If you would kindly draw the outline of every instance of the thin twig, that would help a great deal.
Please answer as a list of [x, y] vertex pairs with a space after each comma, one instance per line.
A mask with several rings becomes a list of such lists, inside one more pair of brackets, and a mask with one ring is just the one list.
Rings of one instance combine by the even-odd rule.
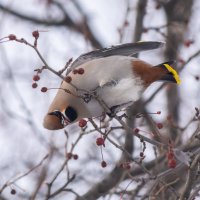
[[43, 164], [44, 161], [48, 158], [49, 154], [45, 155], [43, 159], [36, 165], [25, 173], [15, 178], [11, 181], [7, 181], [2, 187], [0, 190], [0, 194], [2, 193], [5, 188], [15, 183], [19, 180], [28, 175]]

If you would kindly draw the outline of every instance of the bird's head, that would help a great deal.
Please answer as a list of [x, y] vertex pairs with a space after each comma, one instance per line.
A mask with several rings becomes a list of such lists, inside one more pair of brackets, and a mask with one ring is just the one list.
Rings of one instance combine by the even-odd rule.
[[61, 129], [70, 124], [76, 121], [78, 117], [77, 111], [73, 108], [74, 107], [69, 106], [64, 110], [63, 111], [57, 110], [55, 110], [51, 112], [50, 112], [45, 116], [43, 124], [45, 128], [49, 129], [50, 130], [56, 130]]

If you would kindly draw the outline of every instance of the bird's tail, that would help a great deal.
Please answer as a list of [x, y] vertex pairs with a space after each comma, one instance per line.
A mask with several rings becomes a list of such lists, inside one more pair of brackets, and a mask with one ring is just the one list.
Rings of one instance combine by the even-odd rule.
[[161, 81], [165, 81], [174, 82], [178, 84], [180, 84], [181, 81], [177, 72], [171, 65], [175, 63], [175, 61], [171, 61], [163, 63], [162, 63], [158, 65], [157, 65], [154, 67], [159, 67], [166, 70], [167, 73], [163, 75], [160, 79]]

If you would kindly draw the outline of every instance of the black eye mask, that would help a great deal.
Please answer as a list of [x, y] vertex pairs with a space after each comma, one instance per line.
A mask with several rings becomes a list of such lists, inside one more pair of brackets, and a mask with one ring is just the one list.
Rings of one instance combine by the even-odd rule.
[[61, 112], [56, 110], [56, 111], [49, 113], [47, 114], [49, 115], [53, 115], [57, 117], [61, 120], [62, 120], [63, 116]]
[[77, 119], [78, 116], [76, 110], [70, 106], [66, 108], [65, 113], [66, 117], [71, 121], [69, 122], [72, 122]]

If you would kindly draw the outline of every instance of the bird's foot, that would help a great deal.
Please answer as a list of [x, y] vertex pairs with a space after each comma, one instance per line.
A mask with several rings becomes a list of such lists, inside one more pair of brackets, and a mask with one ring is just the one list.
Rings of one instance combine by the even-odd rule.
[[113, 106], [110, 108], [110, 113], [107, 113], [108, 116], [113, 118], [116, 114], [118, 112], [122, 109], [128, 107], [132, 105], [133, 103], [134, 102], [130, 101], [119, 105]]
[[88, 93], [83, 93], [81, 96], [81, 98], [85, 101], [83, 102], [88, 103], [93, 99], [91, 98], [95, 98], [97, 94], [96, 95], [96, 91], [88, 91]]

